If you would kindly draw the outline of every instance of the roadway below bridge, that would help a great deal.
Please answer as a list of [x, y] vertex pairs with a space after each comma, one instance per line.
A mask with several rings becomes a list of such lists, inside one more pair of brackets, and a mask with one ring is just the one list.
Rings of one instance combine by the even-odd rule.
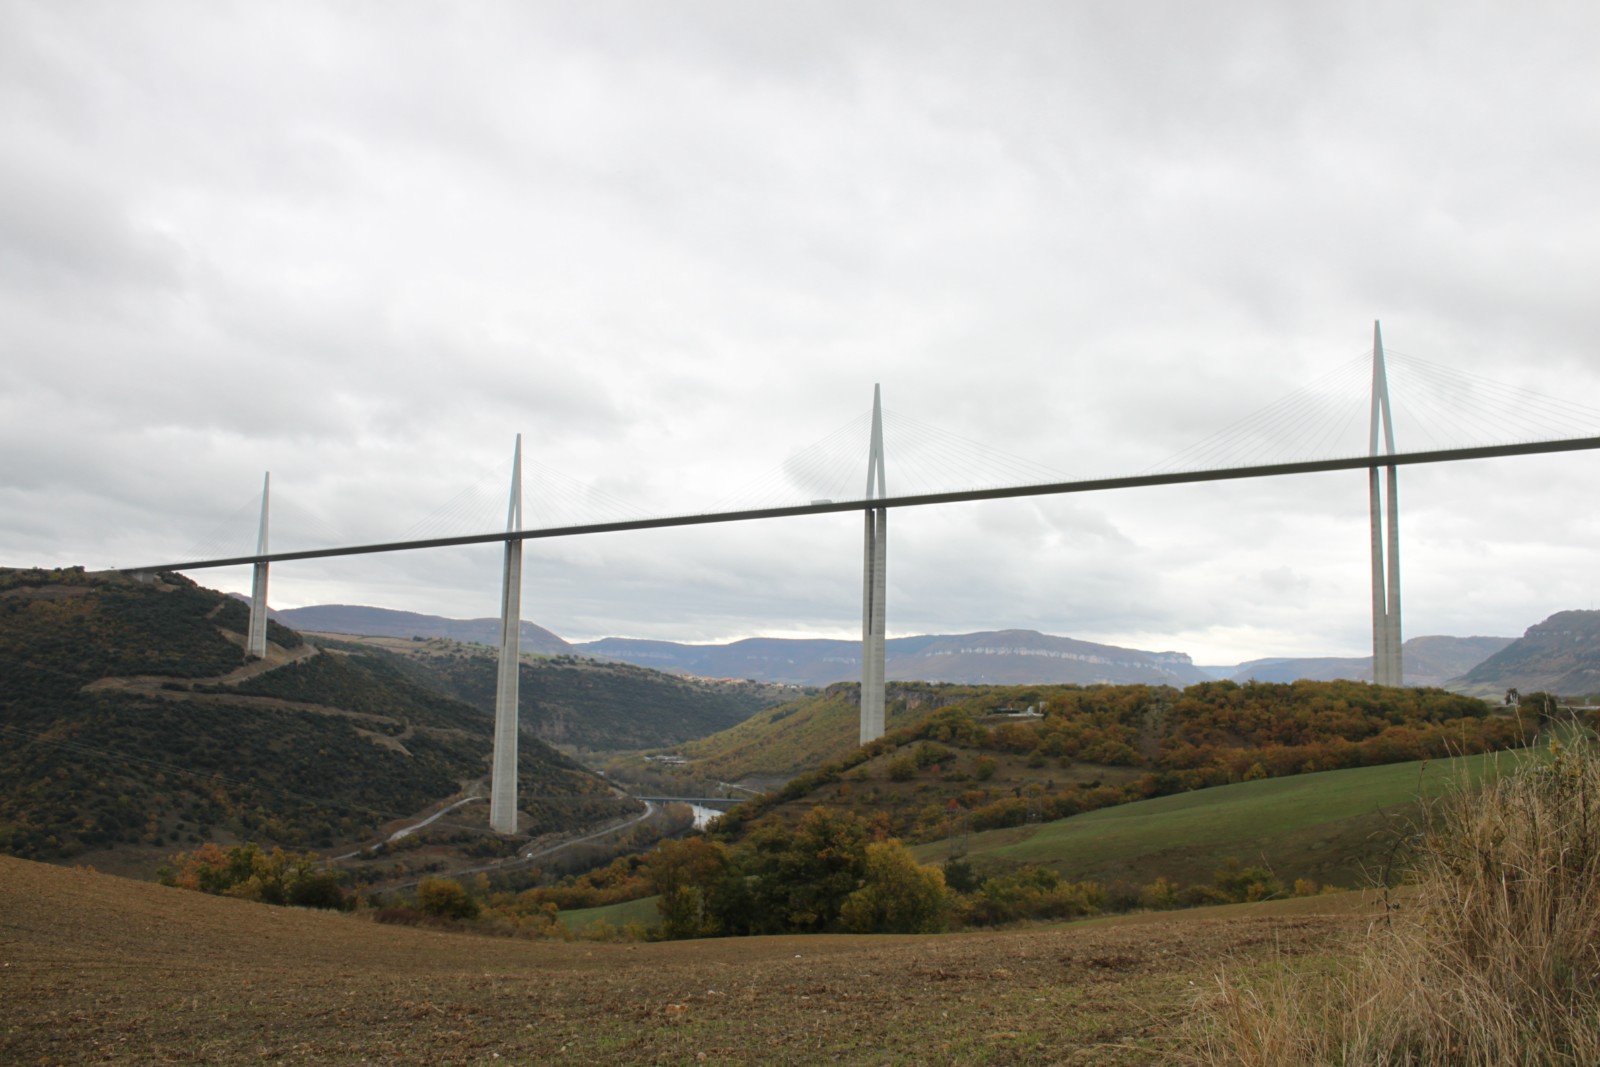
[[634, 798], [642, 801], [665, 804], [670, 803], [678, 803], [722, 809], [734, 807], [743, 802], [745, 798], [731, 797], [693, 797], [671, 796], [647, 796], [635, 794]]

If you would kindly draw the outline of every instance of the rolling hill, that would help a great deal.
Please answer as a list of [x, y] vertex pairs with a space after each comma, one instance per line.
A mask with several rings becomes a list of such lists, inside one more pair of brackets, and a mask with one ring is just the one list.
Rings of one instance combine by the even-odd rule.
[[[247, 661], [244, 651], [245, 605], [172, 574], [147, 583], [75, 570], [0, 570], [0, 756], [0, 850], [24, 857], [100, 862], [108, 850], [133, 850], [151, 869], [163, 854], [207, 840], [250, 840], [305, 850], [359, 841], [387, 822], [416, 813], [486, 774], [491, 722], [479, 710], [417, 683], [383, 658], [361, 652], [324, 651], [274, 622], [265, 661]], [[524, 827], [531, 832], [576, 826], [635, 808], [598, 778], [530, 737], [522, 744], [519, 771]]]
[[1560, 612], [1529, 628], [1524, 635], [1462, 674], [1453, 684], [1470, 691], [1492, 696], [1514, 687], [1527, 692], [1540, 690], [1567, 696], [1600, 694], [1600, 610], [1573, 610]]
[[1515, 768], [1536, 749], [1457, 758], [1344, 769], [1236, 783], [1105, 808], [1053, 822], [986, 831], [918, 846], [914, 851], [923, 862], [941, 862], [954, 845], [977, 870], [989, 873], [1030, 865], [1046, 866], [1068, 879], [1147, 884], [1159, 877], [1186, 883], [1205, 883], [1226, 859], [1269, 867], [1286, 883], [1301, 877], [1344, 887], [1366, 887], [1380, 882], [1392, 848], [1422, 822], [1421, 802]]
[[[1060, 876], [1086, 885], [1059, 891], [1121, 906], [1171, 907], [1196, 902], [1318, 892], [1319, 885], [1363, 886], [1385, 866], [1425, 815], [1419, 798], [1519, 761], [1537, 736], [1538, 709], [1495, 710], [1482, 700], [1434, 689], [1377, 686], [1345, 681], [1242, 685], [1219, 681], [1192, 686], [1000, 687], [955, 695], [943, 707], [918, 709], [915, 721], [736, 807], [711, 827], [704, 863], [727, 856], [733, 881], [717, 882], [716, 867], [699, 891], [718, 902], [712, 932], [771, 932], [785, 922], [813, 922], [821, 906], [782, 888], [786, 857], [817, 855], [830, 834], [895, 838], [918, 846], [922, 861], [963, 858], [945, 870], [972, 921], [1005, 921], [1034, 888], [1055, 894]], [[811, 718], [831, 724], [850, 705], [848, 692], [829, 693], [835, 709], [814, 703]], [[737, 889], [747, 876], [761, 881], [745, 913]], [[697, 761], [682, 773], [708, 775]], [[798, 707], [774, 726], [805, 713]]]
[[891, 721], [888, 735], [863, 747], [855, 746], [854, 687], [836, 687], [820, 698], [767, 712], [722, 735], [682, 747], [690, 762], [682, 773], [733, 781], [746, 768], [754, 775], [800, 761], [805, 747], [829, 744], [837, 756], [818, 759], [776, 791], [745, 803], [723, 820], [723, 831], [736, 835], [770, 814], [791, 822], [818, 805], [847, 810], [908, 841], [926, 841], [948, 834], [952, 818], [976, 832], [1048, 821], [1134, 801], [1234, 783], [1521, 746], [1535, 736], [1536, 723], [1508, 713], [1494, 714], [1484, 701], [1435, 689], [1391, 688], [1346, 681], [1245, 685], [1220, 680], [1183, 689], [1142, 686], [1052, 687], [912, 687], [919, 705]]
[[[1427, 688], [1391, 689], [1337, 679], [1329, 682], [1262, 683], [1204, 682], [1181, 690], [1167, 686], [1062, 686], [984, 687], [901, 682], [890, 685], [886, 693], [886, 725], [891, 738], [919, 737], [933, 721], [981, 721], [982, 731], [1014, 737], [1004, 744], [1030, 754], [1038, 746], [1027, 738], [1056, 733], [1093, 706], [1093, 721], [1071, 726], [1075, 737], [1060, 739], [1040, 758], [1190, 772], [1229, 752], [1231, 774], [1243, 774], [1259, 757], [1291, 774], [1309, 762], [1329, 766], [1330, 753], [1304, 755], [1295, 763], [1291, 753], [1309, 744], [1337, 737], [1352, 745], [1375, 738], [1390, 728], [1427, 727], [1447, 719], [1479, 720], [1492, 733], [1502, 728], [1487, 724], [1488, 707], [1481, 700]], [[857, 756], [859, 731], [859, 686], [843, 684], [762, 713], [724, 732], [678, 747], [699, 774], [730, 781], [783, 779]], [[1236, 750], [1262, 748], [1239, 765]], [[1096, 758], [1085, 751], [1107, 752], [1116, 758]], [[1510, 742], [1497, 736], [1492, 748]]]

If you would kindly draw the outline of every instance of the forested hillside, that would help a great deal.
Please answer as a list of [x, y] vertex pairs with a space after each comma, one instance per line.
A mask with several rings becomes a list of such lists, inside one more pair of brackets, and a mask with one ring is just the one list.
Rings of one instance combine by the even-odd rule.
[[[384, 823], [413, 814], [486, 774], [491, 722], [476, 709], [426, 688], [370, 654], [323, 653], [286, 628], [271, 626], [267, 661], [248, 663], [243, 652], [244, 605], [171, 574], [149, 584], [77, 571], [0, 570], [0, 822], [0, 850], [31, 858], [59, 859], [119, 846], [171, 847], [246, 839], [298, 848], [322, 848], [363, 839]], [[632, 808], [595, 777], [530, 737], [521, 745], [521, 804], [530, 832], [571, 826]]]
[[[519, 680], [519, 709], [523, 730], [553, 745], [568, 745], [590, 753], [670, 746], [724, 730], [795, 695], [795, 688], [756, 682], [717, 682], [686, 678], [628, 664], [564, 655], [552, 657], [524, 657]], [[497, 679], [497, 653], [492, 650], [437, 638], [428, 640], [364, 642], [335, 646], [358, 649], [376, 644], [395, 655], [395, 667], [417, 681], [466, 702], [486, 714], [493, 713]]]

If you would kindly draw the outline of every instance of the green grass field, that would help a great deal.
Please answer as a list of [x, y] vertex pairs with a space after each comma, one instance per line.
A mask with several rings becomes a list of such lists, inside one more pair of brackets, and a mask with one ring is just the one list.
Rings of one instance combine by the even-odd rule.
[[580, 931], [586, 926], [599, 919], [619, 928], [629, 923], [639, 923], [647, 926], [656, 924], [659, 920], [657, 905], [658, 896], [651, 896], [645, 898], [601, 907], [566, 910], [559, 913], [559, 920], [573, 931]]
[[[967, 841], [967, 859], [982, 873], [1034, 864], [1051, 868], [1073, 880], [1150, 882], [1160, 875], [1186, 883], [1209, 881], [1218, 864], [1231, 857], [1246, 865], [1265, 863], [1284, 881], [1300, 878], [1349, 887], [1373, 884], [1396, 837], [1407, 833], [1421, 815], [1420, 798], [1436, 796], [1453, 785], [1470, 784], [1516, 766], [1526, 755], [1510, 753], [1349, 769], [1233, 784], [1109, 808], [1050, 823], [972, 834]], [[940, 841], [914, 849], [922, 863], [943, 862], [951, 844]]]

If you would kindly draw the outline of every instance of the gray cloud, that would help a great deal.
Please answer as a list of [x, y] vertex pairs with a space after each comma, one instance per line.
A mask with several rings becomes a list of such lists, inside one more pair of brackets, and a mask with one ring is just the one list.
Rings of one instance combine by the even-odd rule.
[[[1557, 2], [1513, 13], [1432, 5], [1011, 5], [1004, 16], [964, 5], [420, 5], [59, 5], [22, 0], [0, 6], [0, 555], [7, 564], [155, 562], [204, 541], [253, 544], [251, 500], [268, 468], [281, 501], [275, 544], [384, 537], [426, 524], [501, 522], [511, 439], [525, 434], [532, 513], [559, 522], [624, 505], [648, 513], [702, 510], [758, 483], [808, 499], [833, 481], [782, 482], [784, 461], [866, 410], [875, 381], [896, 415], [1078, 477], [1141, 471], [1361, 355], [1376, 317], [1397, 352], [1578, 403], [1597, 394], [1597, 135], [1590, 56], [1600, 13]], [[1354, 476], [901, 513], [891, 522], [891, 632], [1012, 625], [1191, 651], [1212, 662], [1278, 653], [1360, 653], [1366, 645], [1364, 479]], [[542, 543], [530, 552], [528, 615], [561, 632], [713, 639], [763, 632], [849, 633], [859, 625], [855, 519]], [[1579, 455], [1405, 473], [1408, 632], [1516, 632], [1551, 611], [1584, 604], [1594, 526], [1573, 504], [1592, 464]], [[496, 604], [496, 552], [488, 549], [278, 568], [274, 592], [286, 604], [345, 599], [453, 614], [489, 614]], [[1403, 447], [1441, 435], [1525, 438], [1541, 407], [1500, 392], [1452, 422], [1414, 396], [1401, 401]], [[905, 430], [888, 441], [891, 486], [980, 475]], [[1364, 446], [1360, 389], [1344, 401], [1355, 415], [1334, 450]], [[1289, 449], [1290, 423], [1260, 448]], [[865, 484], [841, 465], [827, 479]]]

